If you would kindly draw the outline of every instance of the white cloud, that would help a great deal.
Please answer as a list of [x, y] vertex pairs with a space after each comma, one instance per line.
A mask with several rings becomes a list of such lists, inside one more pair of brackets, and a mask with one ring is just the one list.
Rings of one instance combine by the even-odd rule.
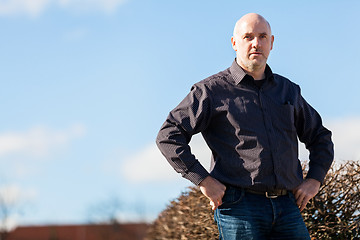
[[9, 184], [11, 185], [1, 186], [0, 189], [0, 197], [1, 203], [7, 205], [5, 206], [11, 207], [24, 201], [30, 200], [35, 198], [37, 194], [32, 190], [25, 190], [14, 184]]
[[333, 135], [333, 139], [335, 147], [335, 160], [341, 161], [346, 160], [354, 160], [359, 161], [360, 159], [360, 117], [356, 116], [357, 117], [350, 117], [334, 120], [328, 121], [327, 127], [332, 131]]
[[[325, 121], [324, 124], [332, 133], [332, 139], [334, 143], [335, 162], [340, 163], [347, 160], [351, 160], [360, 161], [360, 117], [350, 117]], [[302, 143], [300, 147], [300, 160], [308, 160], [308, 152], [305, 148]]]
[[126, 0], [0, 0], [0, 15], [4, 16], [23, 15], [27, 15], [32, 17], [36, 17], [43, 13], [47, 9], [51, 6], [59, 7], [67, 10], [79, 12], [89, 12], [98, 11], [103, 12], [108, 14], [115, 12], [118, 7], [125, 3]]
[[66, 9], [69, 9], [81, 12], [85, 12], [94, 11], [98, 10], [107, 13], [112, 13], [120, 6], [125, 3], [126, 0], [59, 0], [57, 1], [59, 5], [60, 6]]
[[10, 230], [16, 227], [19, 213], [22, 211], [23, 205], [32, 200], [36, 198], [37, 193], [33, 190], [26, 189], [22, 189], [18, 186], [13, 184], [12, 185], [0, 186], [0, 203], [2, 207], [6, 209], [8, 216], [2, 216], [2, 221], [0, 227], [5, 229]]
[[163, 180], [172, 180], [178, 177], [174, 170], [172, 170], [170, 166], [165, 159], [161, 154], [157, 148], [155, 144], [151, 144], [140, 151], [136, 154], [126, 159], [121, 167], [121, 175], [129, 181], [134, 182], [141, 182]]
[[12, 154], [23, 154], [33, 156], [44, 156], [48, 154], [51, 150], [57, 147], [66, 145], [68, 143], [73, 139], [83, 136], [85, 134], [85, 130], [84, 126], [80, 125], [74, 125], [69, 128], [61, 130], [56, 130], [45, 127], [44, 126], [34, 127], [24, 132], [12, 132], [0, 133], [0, 157]]
[[37, 16], [42, 12], [43, 12], [51, 0], [3, 0], [1, 1], [0, 2], [0, 15], [23, 15], [21, 14], [29, 15], [33, 17]]
[[[155, 143], [153, 143], [129, 158], [125, 159], [124, 163], [121, 167], [121, 175], [129, 181], [135, 182], [158, 181], [169, 181], [174, 180], [181, 177], [181, 175], [175, 172], [165, 158], [160, 152], [157, 147]], [[199, 160], [205, 168], [210, 169], [210, 161], [211, 155], [210, 151], [206, 145], [204, 141], [200, 135], [195, 135], [190, 144], [193, 153]]]

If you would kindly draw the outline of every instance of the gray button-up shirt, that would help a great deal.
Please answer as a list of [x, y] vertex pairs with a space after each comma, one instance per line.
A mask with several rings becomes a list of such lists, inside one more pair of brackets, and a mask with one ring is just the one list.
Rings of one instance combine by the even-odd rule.
[[[333, 160], [333, 144], [331, 140], [331, 132], [322, 125], [321, 117], [304, 99], [301, 95], [299, 86], [287, 79], [277, 74], [273, 74], [269, 66], [265, 69], [266, 79], [261, 87], [256, 86], [252, 77], [246, 74], [240, 66], [234, 61], [231, 67], [196, 84], [192, 87], [191, 91], [177, 107], [170, 112], [157, 137], [157, 144], [160, 150], [177, 172], [197, 185], [205, 178], [210, 175], [224, 184], [258, 190], [284, 189], [292, 190], [303, 181], [303, 177], [301, 165], [298, 159], [298, 139], [305, 144], [310, 153], [309, 170], [307, 176], [322, 182]], [[192, 153], [188, 144], [192, 136], [201, 132], [212, 153], [212, 161], [210, 173], [201, 165]]]

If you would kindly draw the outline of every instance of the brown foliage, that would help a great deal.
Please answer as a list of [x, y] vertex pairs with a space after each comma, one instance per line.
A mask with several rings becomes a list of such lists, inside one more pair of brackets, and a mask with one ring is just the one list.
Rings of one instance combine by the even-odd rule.
[[333, 167], [329, 172], [317, 196], [311, 200], [307, 207], [302, 214], [305, 222], [311, 235], [314, 239], [359, 239], [360, 233], [360, 163], [358, 162], [349, 161], [344, 164], [337, 167]]
[[[311, 200], [307, 207], [302, 213], [305, 222], [313, 239], [359, 239], [360, 231], [360, 163], [351, 161], [337, 167], [333, 167], [329, 172], [317, 196]], [[198, 239], [203, 240], [218, 239], [218, 232], [216, 224], [213, 219], [213, 213], [206, 197], [202, 195], [198, 188], [191, 187], [188, 192], [183, 193], [179, 198], [171, 202], [169, 206], [162, 212], [149, 229], [146, 240], [189, 240]]]
[[188, 192], [183, 193], [177, 200], [172, 201], [168, 207], [163, 211], [151, 226], [147, 236], [146, 240], [201, 240], [218, 239], [218, 233], [216, 224], [213, 218], [213, 213], [206, 197], [195, 187], [190, 187]]

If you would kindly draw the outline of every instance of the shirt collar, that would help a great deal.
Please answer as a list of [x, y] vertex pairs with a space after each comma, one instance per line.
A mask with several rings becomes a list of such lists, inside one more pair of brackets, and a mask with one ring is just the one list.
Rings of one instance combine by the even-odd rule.
[[[236, 85], [237, 85], [247, 76], [248, 76], [244, 70], [237, 64], [236, 59], [235, 59], [232, 64], [230, 68], [230, 71], [232, 76], [234, 80]], [[271, 68], [268, 66], [270, 65], [266, 65], [265, 71], [265, 75], [267, 80], [273, 80], [273, 74]]]

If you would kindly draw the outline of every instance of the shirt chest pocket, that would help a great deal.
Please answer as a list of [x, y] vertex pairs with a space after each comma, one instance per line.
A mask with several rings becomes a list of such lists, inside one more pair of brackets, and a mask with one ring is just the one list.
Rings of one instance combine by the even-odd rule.
[[280, 105], [276, 104], [272, 104], [271, 109], [272, 122], [273, 126], [279, 130], [283, 130], [285, 131], [292, 132], [296, 131], [294, 120], [294, 107], [293, 105], [286, 103], [288, 104]]

